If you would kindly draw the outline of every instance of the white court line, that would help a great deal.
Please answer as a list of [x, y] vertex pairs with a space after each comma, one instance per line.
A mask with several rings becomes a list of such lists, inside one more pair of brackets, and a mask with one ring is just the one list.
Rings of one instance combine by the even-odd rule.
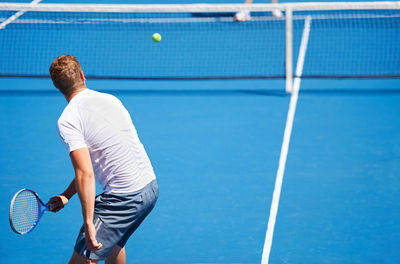
[[296, 76], [294, 80], [289, 107], [281, 150], [278, 168], [270, 211], [270, 213], [261, 262], [263, 264], [268, 264], [272, 243], [273, 235], [276, 219], [278, 209], [283, 178], [287, 157], [290, 140], [293, 124], [297, 102], [305, 56], [308, 43], [311, 21], [311, 16], [306, 16], [305, 21], [299, 53], [296, 69]]
[[[17, 19], [27, 11], [19, 11], [12, 16], [7, 19], [8, 20], [3, 21], [0, 25], [0, 30], [4, 29], [7, 25], [11, 23]], [[35, 5], [43, 0], [35, 0], [31, 2], [30, 5]]]

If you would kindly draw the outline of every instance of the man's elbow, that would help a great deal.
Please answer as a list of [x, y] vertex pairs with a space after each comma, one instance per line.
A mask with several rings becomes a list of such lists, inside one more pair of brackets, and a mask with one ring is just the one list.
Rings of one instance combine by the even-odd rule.
[[75, 176], [76, 180], [81, 181], [90, 180], [94, 180], [94, 174], [92, 170], [76, 170], [75, 172]]

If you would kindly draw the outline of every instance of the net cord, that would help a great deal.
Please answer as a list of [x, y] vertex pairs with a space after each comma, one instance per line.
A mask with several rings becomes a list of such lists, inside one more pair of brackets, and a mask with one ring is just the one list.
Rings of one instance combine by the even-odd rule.
[[194, 13], [199, 12], [235, 12], [245, 10], [256, 12], [279, 10], [283, 11], [289, 9], [293, 11], [332, 10], [360, 10], [383, 9], [400, 9], [400, 1], [394, 1], [390, 2], [385, 2], [319, 2], [297, 3], [269, 4], [187, 4], [41, 4], [33, 5], [25, 3], [0, 3], [0, 10], [13, 11], [27, 11], [50, 12], [103, 12], [110, 13], [114, 12], [129, 13], [181, 13], [190, 12]]

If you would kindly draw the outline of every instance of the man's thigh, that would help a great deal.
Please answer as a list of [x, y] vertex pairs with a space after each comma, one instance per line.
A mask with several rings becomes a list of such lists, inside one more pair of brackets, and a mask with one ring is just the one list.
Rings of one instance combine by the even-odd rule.
[[69, 264], [95, 264], [99, 262], [96, 260], [91, 260], [80, 255], [74, 251], [72, 256], [69, 262]]
[[116, 245], [108, 257], [105, 262], [107, 264], [125, 264], [126, 262], [126, 260], [125, 247], [122, 248], [117, 245]]

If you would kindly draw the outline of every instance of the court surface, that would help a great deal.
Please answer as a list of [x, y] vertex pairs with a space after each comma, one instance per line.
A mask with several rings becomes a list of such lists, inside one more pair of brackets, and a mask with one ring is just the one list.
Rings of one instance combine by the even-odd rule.
[[[290, 97], [284, 90], [284, 80], [220, 81], [87, 81], [88, 88], [115, 94], [129, 111], [154, 167], [160, 187], [160, 194], [157, 206], [127, 243], [127, 263], [260, 263], [262, 254]], [[362, 80], [305, 79], [301, 83], [271, 251], [270, 263], [400, 263], [400, 229], [400, 79]], [[72, 198], [69, 204], [57, 214], [47, 213], [33, 232], [25, 236], [16, 235], [11, 231], [8, 221], [8, 207], [13, 194], [21, 188], [32, 188], [44, 201], [64, 190], [73, 178], [73, 170], [66, 151], [62, 145], [56, 131], [56, 122], [66, 104], [65, 98], [54, 89], [49, 79], [2, 78], [0, 82], [0, 224], [0, 252], [2, 263], [66, 263], [70, 256], [82, 221], [80, 205], [77, 197]], [[99, 185], [96, 193], [102, 192]]]

